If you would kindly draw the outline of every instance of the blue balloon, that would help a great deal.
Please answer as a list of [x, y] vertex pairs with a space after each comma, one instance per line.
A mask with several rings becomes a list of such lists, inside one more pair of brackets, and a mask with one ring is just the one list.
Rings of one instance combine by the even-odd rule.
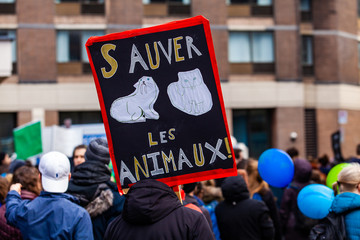
[[334, 191], [324, 185], [318, 184], [310, 184], [302, 189], [299, 193], [297, 199], [297, 203], [300, 210], [304, 215], [310, 218], [315, 219], [321, 219], [327, 216], [332, 203], [334, 198]]
[[294, 164], [292, 160], [289, 155], [285, 152], [279, 149], [272, 148], [267, 150], [261, 154], [259, 158], [258, 165], [258, 170], [260, 175], [266, 182], [272, 186], [277, 187], [284, 187], [288, 185], [292, 181], [294, 174]]

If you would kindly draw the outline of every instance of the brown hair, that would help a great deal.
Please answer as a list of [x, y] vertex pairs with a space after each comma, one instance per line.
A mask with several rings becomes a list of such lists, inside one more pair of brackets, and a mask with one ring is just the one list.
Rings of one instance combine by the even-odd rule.
[[37, 195], [39, 195], [41, 191], [41, 186], [39, 177], [39, 173], [38, 169], [32, 166], [23, 166], [19, 168], [14, 172], [14, 173], [12, 181], [12, 184], [19, 183], [22, 185], [22, 189], [24, 189], [34, 193]]
[[9, 183], [6, 178], [2, 177], [0, 177], [0, 200], [1, 204], [4, 204], [5, 203], [5, 199], [8, 192], [9, 184]]
[[338, 180], [333, 185], [333, 189], [335, 193], [336, 194], [344, 192], [352, 192], [356, 191], [358, 184], [360, 184], [360, 164], [358, 163], [349, 163], [349, 166], [348, 166], [341, 170], [339, 174], [338, 175]]
[[83, 144], [76, 146], [73, 150], [72, 156], [74, 159], [74, 157], [76, 150], [81, 149], [85, 149], [86, 151], [87, 147], [87, 146]]
[[246, 168], [246, 170], [248, 174], [248, 180], [249, 184], [248, 189], [249, 187], [250, 197], [251, 197], [256, 193], [258, 192], [261, 195], [265, 194], [265, 193], [269, 188], [268, 184], [262, 179], [258, 171], [258, 161], [254, 159], [250, 159]]

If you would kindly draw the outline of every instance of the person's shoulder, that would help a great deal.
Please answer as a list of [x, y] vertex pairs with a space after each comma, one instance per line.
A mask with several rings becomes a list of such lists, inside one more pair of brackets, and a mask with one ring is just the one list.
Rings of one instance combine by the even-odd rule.
[[194, 220], [202, 217], [203, 215], [203, 213], [196, 210], [195, 209], [183, 206], [180, 207], [174, 210], [174, 214], [180, 214], [184, 216], [185, 217], [189, 217], [189, 218]]

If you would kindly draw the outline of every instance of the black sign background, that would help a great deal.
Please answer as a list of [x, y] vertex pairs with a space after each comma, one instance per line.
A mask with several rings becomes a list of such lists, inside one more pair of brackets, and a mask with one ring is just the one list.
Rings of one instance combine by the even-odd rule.
[[[193, 166], [192, 169], [184, 162], [182, 170], [173, 171], [170, 163], [169, 173], [149, 177], [166, 181], [167, 178], [175, 178], [178, 184], [190, 182], [206, 177], [207, 178], [223, 177], [225, 172], [227, 173], [235, 171], [231, 148], [227, 147], [225, 143], [225, 138], [229, 139], [224, 113], [224, 108], [220, 99], [217, 87], [219, 80], [214, 76], [209, 49], [203, 24], [198, 24], [190, 27], [162, 31], [114, 40], [103, 41], [101, 36], [95, 41], [87, 45], [91, 65], [96, 74], [95, 79], [98, 83], [99, 100], [104, 102], [101, 110], [104, 118], [104, 112], [107, 118], [104, 122], [107, 129], [109, 143], [112, 142], [113, 165], [115, 165], [117, 180], [119, 184], [119, 173], [122, 160], [135, 177], [134, 156], [143, 167], [142, 155], [159, 152], [158, 161], [159, 168], [163, 168], [161, 156], [161, 150], [168, 156], [171, 150], [174, 155], [176, 166], [178, 162], [180, 147]], [[110, 108], [115, 99], [129, 95], [135, 91], [134, 85], [142, 76], [149, 76], [153, 78], [159, 89], [159, 95], [153, 107], [160, 116], [158, 120], [148, 119], [144, 122], [130, 123], [121, 123], [110, 116]], [[167, 91], [169, 84], [178, 81], [178, 72], [190, 71], [199, 68], [205, 84], [211, 93], [213, 105], [210, 111], [198, 116], [193, 116], [179, 110], [171, 104]], [[168, 38], [184, 37], [177, 42], [182, 45], [178, 55], [184, 57], [184, 61], [176, 62], [173, 47], [171, 65], [159, 48], [160, 64], [159, 69], [144, 70], [140, 63], [136, 63], [134, 73], [129, 73], [132, 47], [134, 43], [148, 67], [149, 65], [145, 44], [149, 44], [154, 63], [156, 63], [153, 43], [160, 41], [166, 50], [168, 49]], [[101, 68], [105, 67], [108, 72], [111, 67], [101, 54], [101, 47], [107, 43], [116, 44], [116, 49], [108, 53], [118, 62], [118, 68], [115, 74], [109, 79], [102, 78]], [[213, 164], [208, 164], [214, 153], [204, 146], [206, 142], [215, 148], [219, 139], [223, 142], [218, 150], [226, 156], [226, 161], [217, 156]], [[198, 153], [201, 144], [205, 159], [205, 163], [202, 167], [195, 166], [193, 144], [196, 144]], [[192, 58], [188, 58], [185, 36], [192, 37], [194, 46], [202, 53], [200, 57], [192, 50]], [[154, 169], [153, 162], [150, 158], [146, 158], [150, 173]], [[127, 188], [131, 182], [126, 177], [120, 187]], [[160, 143], [160, 133], [163, 131], [167, 132], [164, 135], [167, 143]], [[153, 141], [157, 141], [159, 145], [149, 146], [149, 132]], [[175, 129], [172, 133], [176, 139], [169, 140], [168, 129]], [[212, 174], [198, 174], [197, 173], [209, 171]], [[145, 178], [140, 171], [140, 180]]]

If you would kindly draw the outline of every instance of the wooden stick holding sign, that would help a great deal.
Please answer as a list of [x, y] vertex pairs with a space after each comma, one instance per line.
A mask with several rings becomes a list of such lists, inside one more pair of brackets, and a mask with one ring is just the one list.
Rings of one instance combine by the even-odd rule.
[[111, 156], [119, 191], [126, 189], [137, 182], [149, 178], [156, 179], [172, 187], [193, 182], [236, 175], [236, 167], [227, 122], [210, 29], [209, 21], [201, 16], [147, 28], [133, 30], [96, 37], [90, 37], [86, 44], [89, 59], [97, 91]]

